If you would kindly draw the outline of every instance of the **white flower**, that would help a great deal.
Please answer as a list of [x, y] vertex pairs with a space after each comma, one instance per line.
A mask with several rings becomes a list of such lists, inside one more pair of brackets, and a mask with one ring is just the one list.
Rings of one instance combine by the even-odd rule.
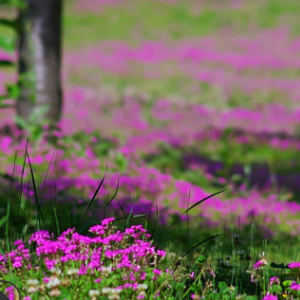
[[144, 299], [146, 297], [146, 293], [144, 291], [140, 291], [138, 295], [139, 298]]
[[108, 294], [113, 291], [112, 290], [112, 289], [108, 287], [104, 287], [106, 288], [102, 288], [101, 292], [104, 294]]
[[96, 290], [90, 290], [89, 292], [89, 296], [90, 298], [95, 297], [100, 295], [100, 291]]
[[138, 284], [137, 287], [138, 290], [144, 290], [148, 289], [148, 285], [146, 284]]
[[40, 282], [36, 279], [28, 279], [27, 281], [27, 285], [32, 286], [37, 286], [39, 283]]
[[102, 266], [100, 269], [103, 274], [104, 272], [104, 275], [107, 275], [112, 272], [112, 266], [107, 266], [109, 267]]
[[67, 271], [67, 275], [71, 276], [76, 275], [77, 275], [77, 274], [79, 270], [75, 268], [74, 269], [70, 269]]
[[36, 293], [38, 290], [39, 289], [35, 286], [32, 286], [28, 287], [27, 291], [29, 294]]
[[50, 271], [50, 272], [58, 275], [62, 273], [61, 269], [53, 267]]
[[50, 281], [46, 284], [47, 288], [52, 288], [58, 286], [60, 284], [60, 280], [56, 277], [50, 277]]
[[55, 288], [49, 292], [49, 295], [55, 297], [59, 296], [61, 293], [57, 288]]
[[114, 293], [110, 295], [109, 294], [108, 299], [111, 300], [119, 300], [120, 298], [119, 294], [118, 293]]

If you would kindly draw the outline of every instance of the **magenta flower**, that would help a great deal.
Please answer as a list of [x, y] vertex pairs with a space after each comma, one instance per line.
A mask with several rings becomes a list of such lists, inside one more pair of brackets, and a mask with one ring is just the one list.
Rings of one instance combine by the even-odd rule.
[[291, 283], [290, 289], [300, 291], [300, 284], [298, 284], [298, 283], [294, 281], [294, 282]]
[[300, 269], [300, 262], [293, 262], [291, 263], [287, 266], [291, 269], [296, 269], [296, 268]]
[[14, 300], [15, 299], [14, 294], [14, 287], [10, 286], [6, 288], [5, 291], [7, 294], [8, 292], [8, 297], [10, 300]]
[[280, 279], [279, 278], [275, 276], [276, 277], [271, 277], [270, 280], [270, 285], [277, 284], [281, 283], [280, 282]]
[[106, 226], [113, 222], [115, 219], [114, 217], [110, 217], [112, 218], [107, 218], [101, 221], [101, 225]]
[[157, 255], [163, 257], [167, 256], [166, 255], [166, 252], [162, 250], [157, 250]]
[[275, 295], [268, 294], [261, 300], [278, 300], [278, 297]]
[[40, 230], [42, 231], [38, 231], [33, 234], [29, 240], [29, 243], [32, 243], [34, 241], [39, 245], [43, 244], [44, 242], [49, 240], [50, 239], [50, 235], [48, 231]]
[[259, 268], [267, 265], [267, 263], [266, 258], [265, 260], [264, 258], [256, 262], [253, 266], [254, 269], [258, 269]]
[[157, 276], [161, 275], [162, 271], [157, 269], [154, 269], [153, 272], [153, 274], [157, 275]]
[[[65, 231], [55, 240], [51, 239], [51, 235], [45, 231], [38, 231], [31, 236], [30, 242], [35, 244], [36, 248], [35, 250], [40, 259], [39, 265], [32, 265], [29, 249], [25, 248], [25, 244], [20, 240], [15, 242], [16, 249], [0, 256], [0, 269], [3, 274], [8, 273], [8, 259], [12, 261], [12, 266], [15, 271], [22, 267], [22, 272], [31, 269], [43, 272], [43, 282], [49, 285], [52, 279], [59, 280], [59, 275], [66, 270], [72, 270], [66, 276], [75, 276], [95, 275], [94, 282], [96, 284], [102, 283], [104, 279], [114, 273], [118, 274], [120, 281], [116, 283], [118, 287], [113, 289], [120, 292], [124, 289], [134, 291], [135, 297], [141, 299], [147, 298], [144, 290], [147, 273], [145, 267], [149, 268], [154, 276], [153, 283], [158, 284], [155, 279], [166, 271], [159, 270], [159, 258], [165, 256], [167, 252], [160, 250], [156, 250], [146, 234], [146, 230], [140, 225], [136, 225], [127, 229], [127, 232], [116, 231], [115, 227], [109, 225], [114, 219], [110, 218], [101, 222], [101, 225], [97, 225], [90, 228], [90, 232], [93, 232], [97, 236], [93, 237], [79, 235], [73, 228]], [[155, 269], [150, 263], [155, 261]]]

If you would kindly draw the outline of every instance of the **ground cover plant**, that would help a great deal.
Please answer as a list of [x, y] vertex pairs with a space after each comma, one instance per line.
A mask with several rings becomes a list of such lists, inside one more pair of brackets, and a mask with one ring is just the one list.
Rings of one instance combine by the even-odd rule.
[[[9, 94], [0, 113], [0, 278], [15, 283], [24, 299], [274, 299], [300, 299], [299, 260], [300, 205], [299, 200], [300, 161], [298, 155], [300, 145], [299, 68], [299, 18], [300, 4], [295, 0], [222, 1], [190, 0], [112, 0], [69, 0], [65, 2], [63, 71], [65, 100], [62, 121], [50, 132], [47, 124], [35, 124], [36, 116], [32, 116], [29, 122], [15, 121], [15, 113], [11, 105], [18, 92], [13, 86], [15, 67], [0, 68], [0, 94]], [[15, 61], [14, 45], [9, 42], [13, 32], [6, 28], [0, 32], [8, 35], [0, 44], [0, 61]], [[19, 299], [15, 290], [1, 282], [1, 289], [12, 299]]]

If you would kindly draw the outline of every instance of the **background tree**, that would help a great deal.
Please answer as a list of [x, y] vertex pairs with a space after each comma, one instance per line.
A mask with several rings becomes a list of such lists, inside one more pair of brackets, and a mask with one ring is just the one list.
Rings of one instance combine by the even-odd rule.
[[[21, 9], [19, 13], [20, 31], [18, 45], [19, 60], [18, 65], [19, 78], [18, 82], [20, 89], [20, 93], [16, 103], [17, 115], [26, 121], [37, 122], [45, 120], [45, 119], [55, 123], [60, 120], [62, 107], [62, 98], [61, 77], [60, 73], [61, 67], [61, 30], [62, 0], [24, 0], [27, 5], [26, 9]], [[34, 119], [30, 118], [34, 114]]]

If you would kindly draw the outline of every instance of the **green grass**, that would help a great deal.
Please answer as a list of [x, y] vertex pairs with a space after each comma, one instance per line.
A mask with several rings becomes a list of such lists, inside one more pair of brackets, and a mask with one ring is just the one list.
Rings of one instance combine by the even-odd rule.
[[292, 32], [299, 32], [299, 23], [294, 20], [297, 17], [300, 10], [300, 5], [297, 0], [283, 1], [279, 0], [265, 1], [256, 1], [242, 5], [241, 8], [233, 9], [228, 6], [224, 5], [220, 9], [215, 4], [219, 1], [206, 1], [201, 7], [201, 9], [194, 8], [186, 1], [182, 1], [172, 4], [150, 1], [134, 1], [109, 6], [103, 10], [101, 14], [85, 13], [74, 10], [72, 2], [66, 4], [64, 20], [64, 34], [66, 38], [65, 45], [69, 49], [95, 43], [101, 40], [110, 39], [119, 39], [128, 41], [135, 44], [139, 38], [148, 39], [159, 39], [167, 37], [169, 39], [189, 38], [213, 34], [220, 30], [225, 26], [233, 29], [241, 33], [250, 30], [251, 26], [257, 26], [261, 28], [271, 28], [280, 25], [283, 18], [289, 15], [291, 23]]
[[[104, 40], [121, 40], [131, 45], [135, 45], [145, 40], [159, 40], [165, 42], [184, 39], [191, 39], [203, 36], [212, 36], [219, 33], [222, 29], [229, 28], [233, 34], [238, 33], [243, 35], [263, 29], [272, 28], [283, 25], [288, 27], [293, 35], [299, 33], [300, 23], [298, 16], [300, 5], [297, 0], [284, 1], [280, 0], [262, 0], [246, 2], [239, 7], [234, 9], [222, 1], [204, 1], [200, 8], [188, 1], [181, 1], [171, 4], [155, 1], [142, 1], [132, 0], [113, 5], [107, 6], [100, 12], [83, 12], [74, 8], [74, 1], [66, 3], [64, 18], [64, 44], [67, 51], [84, 49]], [[291, 102], [287, 104], [286, 97], [283, 92], [273, 91], [258, 91], [250, 95], [238, 90], [234, 91], [228, 98], [224, 99], [224, 93], [222, 89], [198, 82], [177, 71], [175, 66], [170, 65], [176, 75], [169, 76], [165, 75], [161, 78], [146, 78], [142, 76], [140, 67], [133, 65], [131, 73], [124, 76], [114, 74], [91, 68], [84, 68], [77, 74], [72, 74], [69, 82], [74, 85], [99, 86], [99, 82], [104, 86], [112, 86], [121, 95], [127, 87], [133, 87], [137, 94], [145, 94], [158, 98], [170, 95], [180, 97], [190, 102], [210, 105], [222, 109], [241, 106], [249, 108], [255, 108], [259, 105], [263, 105], [276, 102], [292, 106], [297, 105]], [[291, 69], [280, 72], [275, 71], [268, 75], [288, 78], [294, 78], [299, 74]], [[257, 76], [256, 72], [251, 76]]]
[[84, 67], [80, 71], [70, 75], [68, 82], [72, 85], [86, 86], [106, 90], [107, 88], [114, 91], [120, 98], [128, 88], [132, 89], [137, 96], [146, 96], [154, 101], [157, 99], [168, 98], [171, 102], [173, 97], [182, 99], [188, 103], [195, 103], [212, 107], [221, 110], [231, 108], [241, 107], [251, 109], [256, 109], [261, 105], [276, 103], [280, 103], [290, 108], [297, 107], [297, 102], [288, 101], [283, 92], [273, 90], [271, 91], [256, 91], [250, 94], [237, 90], [233, 91], [228, 97], [224, 97], [224, 93], [221, 87], [216, 86], [212, 86], [206, 83], [197, 81], [178, 72], [173, 76], [166, 76], [163, 78], [146, 78], [139, 74], [138, 68], [130, 74], [124, 75], [110, 74], [98, 68]]

